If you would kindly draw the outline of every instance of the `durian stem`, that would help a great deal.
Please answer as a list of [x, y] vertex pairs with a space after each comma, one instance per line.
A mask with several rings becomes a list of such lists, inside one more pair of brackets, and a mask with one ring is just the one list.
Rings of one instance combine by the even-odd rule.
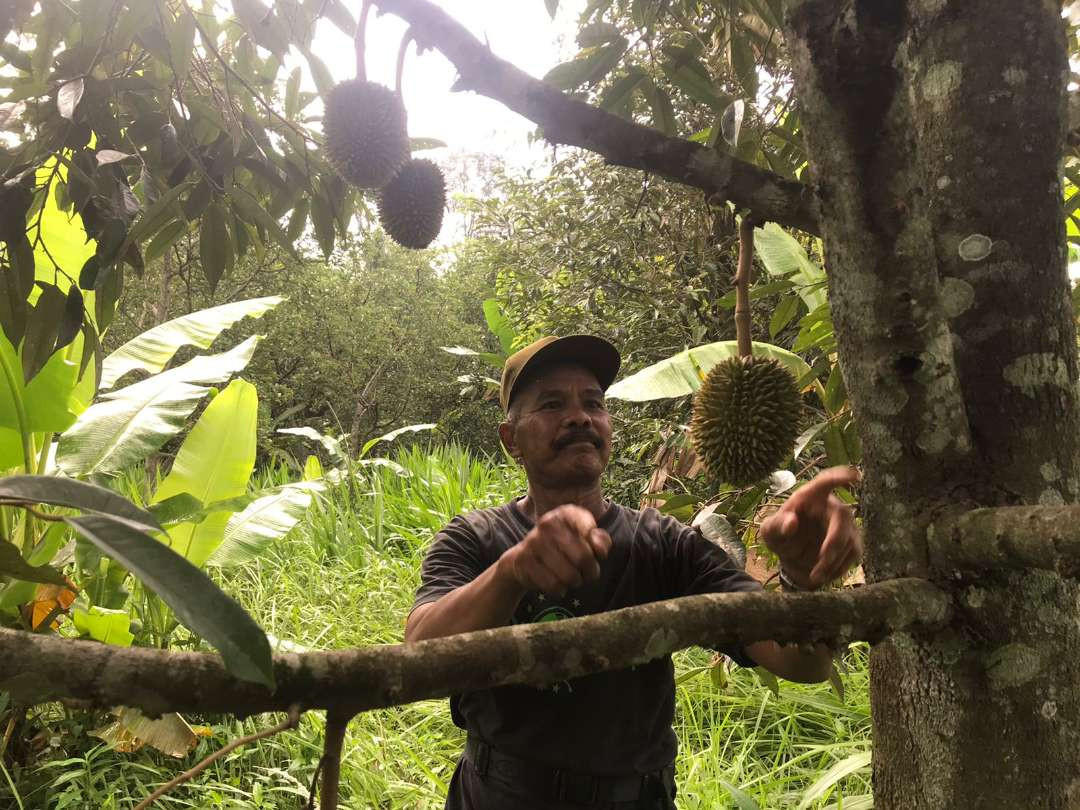
[[749, 217], [745, 216], [739, 222], [739, 252], [736, 279], [736, 298], [735, 319], [738, 353], [741, 358], [752, 357], [751, 322], [751, 311], [749, 297], [749, 290], [752, 279], [754, 246], [753, 239], [754, 224]]
[[413, 29], [410, 27], [403, 36], [399, 48], [396, 65], [395, 93], [402, 98], [402, 82], [404, 63], [407, 50], [414, 39]]
[[354, 45], [356, 57], [356, 77], [361, 81], [366, 81], [365, 41], [367, 21], [371, 6], [370, 0], [364, 0], [361, 10], [354, 40]]

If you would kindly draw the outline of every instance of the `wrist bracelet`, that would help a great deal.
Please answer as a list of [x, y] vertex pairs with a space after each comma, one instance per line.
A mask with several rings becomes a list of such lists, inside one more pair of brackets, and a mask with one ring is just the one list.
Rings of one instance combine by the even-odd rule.
[[782, 567], [778, 571], [778, 579], [782, 590], [794, 592], [809, 592], [815, 589], [801, 586], [794, 582], [786, 573]]

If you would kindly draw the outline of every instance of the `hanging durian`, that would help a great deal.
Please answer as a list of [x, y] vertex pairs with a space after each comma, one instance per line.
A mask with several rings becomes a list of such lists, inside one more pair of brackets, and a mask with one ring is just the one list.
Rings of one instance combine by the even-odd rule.
[[417, 249], [428, 247], [438, 235], [441, 227], [446, 200], [445, 184], [441, 170], [430, 160], [414, 158], [408, 161], [395, 176], [380, 192], [378, 203], [379, 218], [384, 230], [399, 244], [405, 247]]
[[406, 124], [406, 112], [400, 93], [366, 79], [365, 50], [365, 33], [370, 4], [365, 2], [355, 36], [356, 78], [336, 84], [326, 96], [323, 123], [325, 156], [333, 169], [348, 182], [365, 189], [379, 189], [388, 183], [411, 154]]
[[739, 265], [736, 280], [736, 325], [739, 355], [719, 363], [708, 372], [694, 398], [691, 428], [694, 448], [711, 476], [719, 481], [739, 486], [757, 483], [771, 474], [790, 452], [798, 433], [802, 404], [796, 380], [776, 359], [753, 355], [749, 293], [753, 252], [753, 223], [745, 216], [739, 226]]
[[801, 398], [793, 375], [775, 359], [759, 356], [732, 358], [717, 364], [707, 375], [694, 399], [691, 429], [695, 450], [701, 458], [709, 474], [717, 480], [739, 486], [755, 483], [769, 476], [791, 451], [797, 435], [802, 408]]
[[399, 95], [387, 87], [357, 78], [337, 84], [327, 96], [323, 123], [325, 153], [328, 161], [343, 179], [361, 188], [378, 189], [386, 185], [409, 158], [410, 149], [406, 126], [406, 111]]

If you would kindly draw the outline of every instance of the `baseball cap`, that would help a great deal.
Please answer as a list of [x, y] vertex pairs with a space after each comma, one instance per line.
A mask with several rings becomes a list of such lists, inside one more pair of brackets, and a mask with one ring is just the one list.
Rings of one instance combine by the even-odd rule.
[[500, 392], [500, 404], [506, 413], [516, 389], [529, 378], [529, 372], [552, 362], [564, 361], [580, 364], [594, 373], [602, 389], [607, 390], [617, 375], [621, 361], [619, 353], [613, 345], [605, 339], [591, 335], [580, 334], [561, 337], [550, 336], [542, 338], [519, 350], [508, 358], [503, 368]]

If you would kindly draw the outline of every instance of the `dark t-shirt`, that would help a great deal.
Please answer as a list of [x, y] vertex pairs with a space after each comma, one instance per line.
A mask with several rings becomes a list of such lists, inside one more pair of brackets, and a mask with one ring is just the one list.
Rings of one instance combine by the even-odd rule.
[[[507, 754], [555, 767], [601, 774], [649, 773], [668, 766], [676, 756], [676, 739], [671, 726], [674, 713], [674, 669], [669, 655], [629, 669], [595, 674], [541, 688], [513, 685], [463, 694], [450, 699], [454, 722]], [[557, 598], [531, 591], [521, 600], [512, 620], [516, 624], [576, 617], [681, 596], [714, 592], [759, 590], [759, 583], [734, 565], [727, 554], [695, 530], [651, 508], [639, 511], [613, 504], [597, 523], [613, 538], [611, 553], [601, 565], [600, 578]], [[532, 529], [533, 524], [515, 502], [454, 518], [436, 537], [425, 558], [414, 607], [428, 603], [473, 580]], [[754, 666], [741, 649], [722, 649], [742, 665]]]

